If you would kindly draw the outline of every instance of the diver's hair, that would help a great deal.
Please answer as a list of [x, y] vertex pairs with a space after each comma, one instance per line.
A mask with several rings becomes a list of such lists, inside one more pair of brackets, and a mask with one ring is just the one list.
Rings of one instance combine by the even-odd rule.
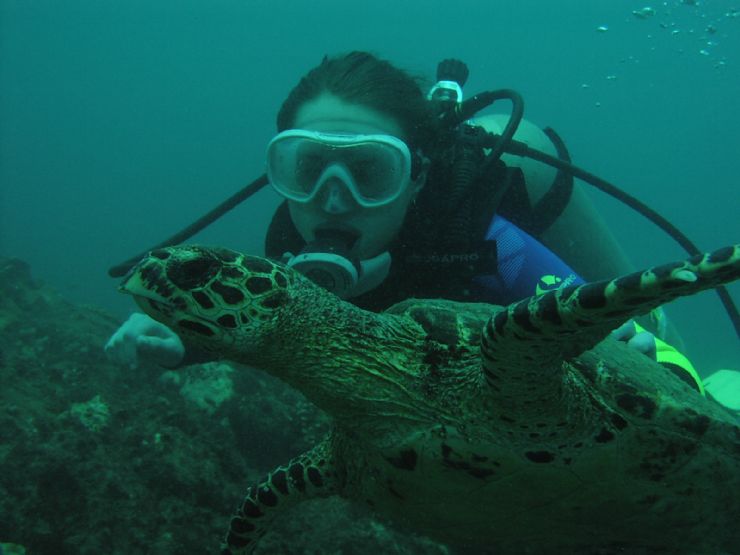
[[327, 92], [345, 101], [362, 105], [394, 118], [400, 125], [405, 135], [403, 139], [411, 146], [428, 153], [434, 136], [435, 119], [421, 87], [422, 80], [367, 52], [354, 51], [334, 57], [325, 56], [321, 63], [307, 73], [291, 91], [277, 115], [277, 127], [279, 132], [293, 127], [297, 113], [301, 106]]

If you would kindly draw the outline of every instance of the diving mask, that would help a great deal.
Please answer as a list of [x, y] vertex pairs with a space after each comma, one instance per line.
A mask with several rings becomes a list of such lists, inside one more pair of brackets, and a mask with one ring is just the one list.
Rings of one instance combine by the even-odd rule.
[[401, 195], [412, 180], [412, 157], [407, 145], [397, 137], [380, 134], [346, 134], [326, 133], [297, 129], [291, 129], [280, 133], [270, 141], [267, 150], [267, 174], [270, 182], [278, 193], [290, 200], [303, 203], [309, 203], [329, 180], [339, 179], [346, 185], [356, 202], [362, 207], [377, 207], [391, 203]]

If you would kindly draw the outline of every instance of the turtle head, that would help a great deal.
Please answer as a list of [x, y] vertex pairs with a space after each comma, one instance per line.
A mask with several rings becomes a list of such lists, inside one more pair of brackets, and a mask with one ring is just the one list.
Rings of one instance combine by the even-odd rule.
[[179, 246], [154, 250], [130, 270], [119, 287], [120, 291], [132, 295], [142, 310], [150, 316], [166, 325], [184, 338], [196, 343], [200, 348], [226, 355], [235, 350], [242, 354], [258, 343], [266, 325], [274, 319], [275, 312], [289, 297], [287, 288], [292, 278], [292, 272], [263, 258], [244, 255], [227, 249], [196, 246]]

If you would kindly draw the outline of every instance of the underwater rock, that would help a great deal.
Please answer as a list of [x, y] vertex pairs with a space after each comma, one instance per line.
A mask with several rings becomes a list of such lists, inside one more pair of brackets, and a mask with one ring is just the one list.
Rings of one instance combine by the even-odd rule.
[[196, 375], [188, 376], [180, 389], [180, 394], [195, 405], [209, 414], [213, 414], [223, 403], [231, 398], [234, 394], [233, 381], [230, 375], [234, 370], [228, 363], [212, 362], [200, 365], [200, 372]]
[[110, 411], [108, 405], [102, 400], [100, 395], [97, 395], [85, 403], [74, 403], [69, 411], [70, 415], [81, 423], [83, 427], [92, 432], [98, 432], [103, 430], [108, 424], [110, 417]]

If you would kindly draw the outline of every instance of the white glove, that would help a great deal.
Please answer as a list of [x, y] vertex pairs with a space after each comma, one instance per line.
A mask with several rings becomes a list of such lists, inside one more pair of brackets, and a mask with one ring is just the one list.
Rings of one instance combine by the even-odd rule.
[[653, 360], [657, 360], [657, 346], [655, 340], [655, 336], [651, 333], [647, 331], [637, 331], [634, 320], [630, 320], [612, 332], [612, 336], [619, 341], [625, 342], [629, 346], [644, 354]]
[[109, 359], [115, 362], [127, 365], [132, 369], [137, 367], [140, 360], [146, 360], [165, 367], [174, 367], [180, 364], [185, 354], [185, 349], [181, 340], [171, 329], [142, 313], [133, 313], [119, 328], [111, 337], [105, 345], [104, 350]]

